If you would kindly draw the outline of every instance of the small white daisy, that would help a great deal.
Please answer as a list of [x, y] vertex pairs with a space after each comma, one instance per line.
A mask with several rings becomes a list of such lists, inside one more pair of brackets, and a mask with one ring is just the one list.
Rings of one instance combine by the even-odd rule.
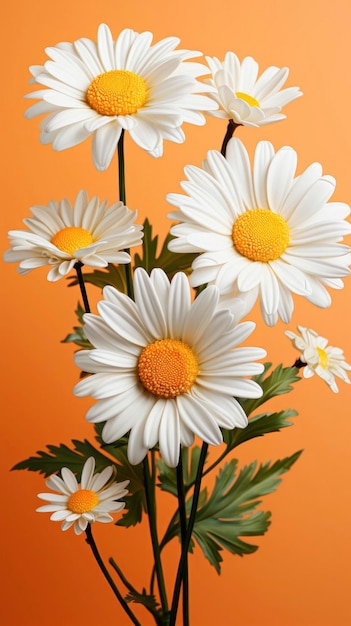
[[77, 262], [96, 268], [105, 267], [110, 263], [126, 264], [130, 262], [131, 256], [124, 250], [142, 244], [142, 226], [133, 224], [137, 216], [137, 211], [131, 211], [120, 201], [108, 207], [107, 201], [101, 202], [95, 196], [89, 201], [86, 192], [81, 190], [78, 194], [73, 207], [66, 198], [59, 202], [51, 201], [47, 207], [37, 206], [31, 209], [33, 217], [22, 220], [30, 230], [14, 230], [9, 232], [11, 248], [3, 254], [6, 262], [20, 262], [18, 272], [23, 275], [36, 268], [47, 265], [52, 266], [48, 274], [48, 280], [56, 281], [69, 273]]
[[80, 485], [71, 470], [67, 468], [62, 468], [61, 473], [62, 478], [55, 474], [50, 477], [45, 483], [47, 487], [59, 493], [39, 493], [38, 497], [51, 503], [38, 508], [37, 512], [52, 512], [50, 519], [54, 521], [62, 521], [61, 529], [64, 531], [74, 525], [74, 531], [78, 535], [85, 531], [88, 525], [96, 521], [105, 523], [113, 521], [113, 517], [109, 514], [120, 512], [125, 507], [125, 503], [117, 501], [128, 493], [127, 487], [129, 480], [117, 483], [114, 479], [115, 469], [111, 466], [107, 467], [100, 473], [94, 474], [95, 464], [95, 458], [89, 457], [83, 467]]
[[295, 178], [297, 155], [291, 147], [283, 147], [276, 154], [270, 142], [262, 141], [257, 145], [252, 172], [247, 151], [239, 139], [234, 138], [229, 141], [225, 159], [218, 151], [210, 151], [201, 168], [189, 166], [184, 170], [189, 180], [181, 184], [187, 195], [170, 194], [166, 197], [170, 203], [180, 210], [169, 214], [170, 218], [181, 222], [170, 229], [175, 238], [169, 243], [169, 249], [175, 252], [198, 252], [199, 256], [193, 262], [190, 282], [194, 287], [207, 283], [217, 285], [227, 303], [230, 296], [247, 299], [246, 314], [259, 296], [264, 321], [269, 325], [274, 325], [279, 317], [286, 323], [290, 321], [293, 310], [293, 293], [303, 296], [318, 307], [329, 307], [331, 299], [326, 287], [338, 289], [344, 287], [341, 278], [349, 275], [350, 247], [339, 243], [344, 235], [351, 234], [351, 224], [345, 221], [350, 212], [349, 206], [339, 202], [328, 202], [335, 188], [335, 181], [331, 176], [323, 175], [321, 165], [316, 162]]
[[122, 131], [127, 130], [134, 141], [154, 157], [162, 156], [164, 138], [177, 143], [182, 143], [185, 137], [181, 127], [184, 122], [201, 125], [206, 122], [200, 111], [217, 108], [216, 104], [202, 93], [212, 89], [195, 79], [209, 72], [205, 65], [195, 62], [183, 62], [190, 58], [201, 56], [200, 52], [175, 49], [179, 42], [179, 38], [169, 37], [151, 46], [153, 35], [149, 32], [137, 33], [129, 29], [123, 30], [115, 42], [107, 25], [101, 24], [98, 30], [97, 44], [85, 37], [72, 43], [61, 43], [45, 50], [51, 59], [42, 66], [34, 66], [30, 68], [33, 78], [31, 82], [47, 87], [31, 93], [25, 96], [42, 100], [28, 109], [26, 115], [28, 119], [41, 114], [50, 114], [41, 123], [41, 143], [52, 143], [54, 150], [62, 150], [78, 144], [93, 134], [92, 154], [95, 167], [99, 170], [104, 170], [109, 166]]
[[103, 440], [107, 443], [117, 441], [129, 431], [128, 458], [133, 465], [141, 462], [151, 448], [159, 442], [161, 455], [169, 467], [177, 466], [181, 444], [190, 447], [196, 435], [210, 444], [217, 445], [223, 441], [221, 429], [244, 428], [247, 424], [247, 418], [236, 397], [256, 398], [262, 396], [262, 388], [255, 382], [244, 377], [263, 372], [263, 364], [253, 362], [267, 355], [264, 349], [243, 347], [236, 348], [254, 331], [255, 323], [248, 322], [235, 326], [230, 310], [217, 308], [218, 292], [216, 287], [205, 288], [192, 304], [190, 286], [185, 274], [177, 273], [171, 283], [161, 269], [153, 269], [150, 278], [144, 269], [138, 268], [134, 276], [135, 302], [112, 287], [104, 287], [104, 300], [97, 305], [100, 316], [90, 314], [84, 316], [84, 333], [95, 349], [79, 351], [75, 356], [76, 363], [82, 370], [94, 374], [77, 383], [74, 391], [77, 396], [91, 395], [99, 401], [86, 413], [89, 422], [105, 422], [102, 433]]
[[218, 111], [207, 111], [213, 116], [224, 119], [232, 119], [236, 124], [256, 127], [278, 121], [287, 117], [280, 112], [283, 106], [303, 95], [296, 86], [281, 90], [282, 85], [286, 82], [289, 72], [288, 68], [279, 68], [272, 66], [266, 69], [258, 79], [258, 63], [251, 57], [245, 57], [241, 64], [234, 52], [227, 52], [224, 61], [220, 62], [216, 57], [205, 57], [212, 73], [212, 78], [205, 81], [215, 90], [208, 95], [219, 105]]
[[328, 341], [325, 337], [320, 336], [313, 330], [301, 326], [297, 326], [300, 336], [290, 331], [285, 331], [285, 333], [291, 340], [294, 346], [300, 353], [300, 358], [301, 362], [307, 364], [303, 369], [303, 374], [305, 378], [309, 378], [316, 374], [324, 380], [335, 394], [339, 391], [335, 380], [335, 376], [341, 379], [346, 383], [351, 384], [345, 370], [351, 371], [351, 365], [345, 362], [343, 350], [332, 346], [328, 346]]

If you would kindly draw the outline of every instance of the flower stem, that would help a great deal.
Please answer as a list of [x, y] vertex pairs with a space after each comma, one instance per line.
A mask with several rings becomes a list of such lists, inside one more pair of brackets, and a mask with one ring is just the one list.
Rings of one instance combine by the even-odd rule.
[[[177, 483], [178, 503], [180, 523], [182, 548], [184, 547], [186, 540], [187, 522], [186, 518], [185, 497], [185, 493], [183, 475], [182, 450], [180, 450], [179, 460], [176, 471], [177, 479]], [[188, 551], [186, 551], [186, 559], [184, 568], [183, 583], [183, 626], [189, 626], [189, 585], [188, 562]]]
[[156, 575], [158, 584], [162, 609], [165, 615], [168, 611], [168, 603], [160, 554], [160, 548], [157, 534], [156, 519], [155, 483], [151, 477], [149, 467], [148, 457], [146, 456], [143, 462], [144, 478], [144, 482], [148, 516], [150, 532], [153, 550]]
[[[117, 148], [118, 156], [118, 167], [119, 189], [119, 199], [125, 206], [126, 202], [126, 196], [125, 173], [124, 144], [124, 130], [123, 128], [120, 137]], [[123, 266], [125, 267], [125, 271], [127, 290], [128, 295], [131, 299], [134, 297], [133, 282], [132, 280], [131, 263], [127, 263]], [[126, 254], [130, 254], [130, 249], [125, 249]]]
[[74, 267], [76, 271], [81, 293], [83, 300], [84, 308], [86, 313], [90, 313], [91, 310], [90, 307], [87, 294], [83, 276], [81, 268], [82, 268], [83, 264], [79, 261], [75, 263]]
[[231, 118], [228, 123], [226, 132], [222, 145], [221, 149], [221, 153], [225, 158], [226, 154], [226, 151], [227, 145], [229, 141], [232, 137], [237, 127], [241, 125], [242, 124], [236, 124]]
[[195, 483], [191, 510], [185, 540], [182, 546], [182, 551], [177, 573], [172, 602], [169, 626], [175, 626], [176, 619], [181, 585], [184, 575], [188, 551], [191, 539], [196, 516], [197, 509], [200, 492], [202, 475], [208, 449], [208, 444], [204, 442], [202, 446]]
[[135, 616], [115, 584], [106, 567], [103, 561], [99, 552], [92, 534], [91, 527], [89, 523], [86, 529], [86, 540], [89, 545], [98, 564], [104, 576], [122, 607], [129, 617], [132, 622], [135, 626], [141, 626], [141, 624]]

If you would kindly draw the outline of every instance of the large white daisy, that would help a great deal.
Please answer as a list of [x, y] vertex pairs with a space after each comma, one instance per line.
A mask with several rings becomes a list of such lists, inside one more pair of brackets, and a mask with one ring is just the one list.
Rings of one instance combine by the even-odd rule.
[[300, 334], [298, 335], [291, 331], [285, 331], [285, 333], [291, 340], [294, 346], [300, 353], [300, 359], [302, 363], [307, 364], [303, 368], [303, 374], [305, 378], [309, 378], [316, 374], [323, 379], [334, 393], [338, 393], [338, 387], [335, 381], [335, 376], [341, 379], [346, 383], [351, 383], [345, 371], [351, 371], [351, 365], [345, 362], [343, 350], [329, 345], [327, 339], [317, 334], [314, 330], [299, 326], [297, 328]]
[[298, 87], [292, 87], [281, 90], [288, 77], [289, 68], [268, 67], [257, 79], [259, 66], [257, 62], [251, 57], [245, 57], [241, 64], [234, 52], [227, 52], [222, 63], [217, 57], [205, 57], [212, 74], [212, 78], [205, 81], [215, 90], [209, 95], [218, 105], [218, 110], [208, 112], [214, 116], [224, 119], [231, 119], [237, 124], [255, 127], [275, 122], [285, 118], [281, 111], [282, 107], [302, 95]]
[[97, 305], [100, 316], [89, 314], [84, 316], [84, 333], [95, 348], [78, 352], [74, 358], [81, 370], [94, 374], [75, 385], [75, 394], [79, 396], [91, 395], [98, 401], [87, 413], [88, 422], [106, 422], [101, 433], [105, 443], [115, 442], [129, 431], [128, 458], [133, 465], [141, 462], [147, 452], [159, 442], [161, 456], [170, 467], [176, 466], [179, 458], [180, 444], [191, 446], [195, 435], [215, 446], [222, 442], [221, 427], [229, 429], [247, 426], [247, 418], [236, 397], [260, 397], [263, 391], [257, 383], [244, 377], [262, 372], [264, 366], [253, 361], [264, 357], [266, 352], [260, 348], [236, 347], [250, 335], [255, 325], [251, 321], [235, 326], [231, 311], [217, 308], [218, 292], [217, 287], [208, 287], [192, 304], [190, 286], [185, 274], [177, 273], [170, 284], [166, 274], [160, 269], [153, 270], [150, 276], [140, 267], [134, 275], [135, 302], [112, 287], [104, 287], [104, 300]]
[[73, 207], [66, 198], [59, 202], [52, 201], [46, 206], [36, 206], [31, 209], [33, 217], [22, 220], [30, 230], [14, 230], [9, 232], [11, 248], [4, 255], [4, 260], [10, 262], [20, 262], [18, 269], [19, 274], [26, 274], [33, 269], [47, 265], [51, 266], [47, 279], [54, 282], [66, 275], [77, 262], [93, 267], [105, 267], [110, 263], [126, 264], [130, 262], [131, 256], [124, 250], [142, 243], [142, 226], [133, 224], [138, 212], [129, 210], [121, 201], [107, 207], [107, 201], [100, 203], [98, 197], [94, 197], [89, 201], [86, 192], [81, 190], [78, 194]]
[[151, 46], [153, 36], [149, 31], [139, 34], [129, 29], [123, 30], [115, 42], [107, 25], [101, 24], [98, 30], [97, 44], [85, 37], [72, 43], [61, 43], [45, 50], [50, 59], [44, 66], [34, 66], [30, 68], [33, 78], [31, 82], [47, 87], [26, 96], [42, 100], [27, 110], [27, 118], [49, 113], [41, 123], [42, 132], [40, 138], [42, 143], [52, 143], [54, 150], [62, 150], [78, 144], [93, 134], [93, 158], [96, 169], [103, 170], [108, 167], [116, 148], [122, 129], [127, 130], [134, 141], [154, 157], [162, 156], [164, 138], [180, 144], [185, 138], [181, 127], [184, 122], [201, 125], [206, 121], [200, 111], [217, 108], [216, 104], [202, 93], [212, 89], [197, 81], [198, 77], [209, 72], [205, 65], [195, 62], [183, 62], [189, 58], [201, 56], [200, 52], [175, 49], [179, 42], [179, 38], [169, 37]]
[[94, 473], [95, 465], [95, 459], [91, 457], [84, 463], [80, 485], [71, 470], [67, 468], [62, 468], [60, 477], [54, 473], [45, 483], [47, 487], [59, 493], [39, 493], [38, 497], [51, 503], [37, 508], [37, 512], [51, 512], [51, 521], [62, 521], [61, 529], [64, 531], [74, 525], [74, 531], [78, 535], [85, 531], [88, 525], [96, 521], [105, 523], [113, 521], [112, 513], [120, 512], [125, 507], [125, 503], [118, 500], [123, 497], [129, 492], [126, 488], [130, 481], [115, 482], [115, 471], [113, 466], [108, 466], [100, 473]]
[[279, 315], [284, 322], [289, 322], [293, 311], [293, 293], [303, 296], [319, 307], [329, 307], [331, 299], [326, 287], [338, 289], [344, 287], [341, 278], [349, 274], [350, 247], [339, 243], [345, 234], [351, 234], [351, 225], [344, 220], [350, 213], [349, 205], [338, 202], [328, 202], [335, 188], [335, 181], [331, 176], [323, 175], [321, 165], [316, 162], [295, 178], [297, 155], [291, 147], [284, 147], [276, 153], [269, 142], [260, 142], [256, 149], [252, 172], [248, 155], [239, 139], [234, 138], [229, 141], [226, 159], [217, 151], [209, 152], [202, 168], [189, 166], [184, 170], [189, 180], [181, 184], [187, 195], [169, 194], [167, 200], [180, 209], [169, 214], [170, 218], [181, 222], [170, 229], [175, 238], [169, 245], [171, 251], [200, 253], [193, 263], [190, 281], [193, 286], [209, 283], [217, 285], [227, 302], [230, 296], [247, 299], [247, 313], [259, 296], [264, 320], [269, 325], [275, 325]]

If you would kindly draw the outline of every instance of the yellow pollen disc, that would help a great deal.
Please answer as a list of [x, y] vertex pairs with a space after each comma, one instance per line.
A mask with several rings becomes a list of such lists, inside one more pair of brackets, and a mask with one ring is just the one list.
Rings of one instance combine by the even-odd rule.
[[317, 347], [317, 350], [319, 358], [319, 364], [322, 368], [327, 369], [328, 365], [328, 356], [326, 352], [321, 348]]
[[81, 514], [86, 513], [94, 509], [98, 505], [99, 501], [97, 494], [94, 491], [86, 489], [79, 489], [70, 496], [67, 503], [67, 507], [72, 513]]
[[86, 95], [87, 101], [91, 107], [100, 114], [108, 116], [129, 115], [136, 113], [145, 103], [147, 96], [147, 88], [144, 79], [140, 76], [132, 72], [124, 70], [111, 70], [95, 77], [88, 89]]
[[180, 340], [168, 339], [163, 339], [150, 344], [144, 348], [139, 358], [138, 365], [138, 373], [141, 382], [146, 389], [156, 396], [166, 398], [173, 398], [183, 393], [189, 391], [196, 379], [199, 370], [196, 358], [190, 347]]
[[233, 241], [237, 252], [253, 261], [268, 262], [279, 258], [289, 245], [290, 235], [289, 227], [285, 220], [280, 216], [268, 209], [258, 209], [260, 208], [247, 211], [238, 217], [234, 224], [232, 234]]
[[236, 99], [237, 98], [239, 98], [244, 101], [252, 107], [255, 106], [260, 108], [260, 103], [252, 96], [243, 92], [235, 92]]
[[94, 242], [93, 238], [90, 232], [83, 228], [79, 227], [66, 227], [57, 232], [52, 238], [50, 242], [62, 251], [73, 256], [76, 250], [86, 247]]

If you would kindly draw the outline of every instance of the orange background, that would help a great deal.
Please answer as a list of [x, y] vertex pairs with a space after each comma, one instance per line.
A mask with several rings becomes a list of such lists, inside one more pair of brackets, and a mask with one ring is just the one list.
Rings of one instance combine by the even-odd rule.
[[[62, 0], [58, 3], [13, 1], [7, 4], [2, 23], [2, 172], [1, 249], [7, 249], [7, 230], [22, 227], [22, 219], [29, 215], [29, 207], [66, 196], [73, 200], [80, 187], [113, 203], [117, 196], [117, 169], [115, 159], [107, 172], [99, 174], [92, 165], [90, 142], [59, 154], [39, 143], [38, 120], [24, 121], [29, 65], [45, 63], [44, 47], [84, 36], [95, 39], [98, 23], [107, 22], [115, 38], [124, 27], [152, 31], [156, 41], [170, 35], [180, 36], [181, 46], [221, 58], [231, 49], [241, 58], [251, 54], [264, 70], [268, 65], [290, 66], [289, 86], [299, 85], [305, 96], [286, 107], [287, 120], [259, 130], [241, 128], [239, 134], [252, 154], [258, 139], [270, 139], [276, 148], [290, 144], [298, 151], [300, 172], [315, 160], [322, 162], [325, 173], [335, 175], [338, 184], [333, 200], [351, 203], [350, 160], [351, 45], [349, 0], [278, 0], [208, 3], [198, 0], [131, 2]], [[49, 444], [68, 443], [73, 438], [92, 437], [92, 430], [83, 417], [92, 400], [75, 398], [71, 390], [79, 375], [72, 358], [73, 346], [59, 344], [75, 323], [74, 309], [79, 297], [77, 289], [68, 289], [65, 280], [50, 285], [42, 269], [23, 277], [18, 276], [13, 265], [2, 264], [2, 396], [1, 445], [3, 569], [1, 619], [3, 626], [70, 626], [128, 622], [99, 573], [83, 537], [77, 538], [72, 531], [65, 533], [44, 514], [36, 514], [37, 493], [45, 490], [43, 479], [35, 473], [9, 471], [14, 464]], [[272, 524], [266, 536], [258, 538], [259, 551], [242, 559], [225, 554], [221, 578], [197, 550], [191, 560], [192, 626], [345, 626], [351, 623], [349, 562], [351, 558], [350, 451], [351, 429], [350, 410], [351, 388], [340, 382], [340, 393], [335, 396], [319, 378], [299, 383], [294, 393], [276, 403], [276, 407], [295, 407], [300, 414], [294, 427], [245, 445], [239, 451], [240, 462], [282, 458], [302, 448], [306, 451], [275, 494], [265, 499], [264, 508], [272, 510]], [[209, 119], [205, 127], [186, 126], [187, 141], [182, 145], [166, 144], [164, 158], [155, 160], [126, 140], [128, 206], [139, 211], [141, 222], [147, 214], [163, 235], [168, 231], [166, 193], [179, 190], [185, 164], [199, 165], [209, 148], [219, 148], [226, 128], [219, 120]], [[151, 554], [146, 527], [127, 530], [96, 524], [95, 536], [105, 558], [112, 554], [137, 587], [148, 583]], [[351, 362], [349, 327], [351, 282], [346, 278], [344, 291], [333, 292], [333, 307], [322, 311], [297, 298], [293, 323], [313, 328], [345, 351], [346, 361]], [[256, 312], [257, 330], [251, 343], [267, 348], [269, 361], [291, 364], [297, 355], [283, 333], [283, 324], [267, 329]], [[166, 551], [169, 584], [173, 581], [177, 544]], [[161, 509], [161, 530], [175, 503], [165, 497]], [[152, 623], [143, 611], [137, 611], [144, 626]]]

